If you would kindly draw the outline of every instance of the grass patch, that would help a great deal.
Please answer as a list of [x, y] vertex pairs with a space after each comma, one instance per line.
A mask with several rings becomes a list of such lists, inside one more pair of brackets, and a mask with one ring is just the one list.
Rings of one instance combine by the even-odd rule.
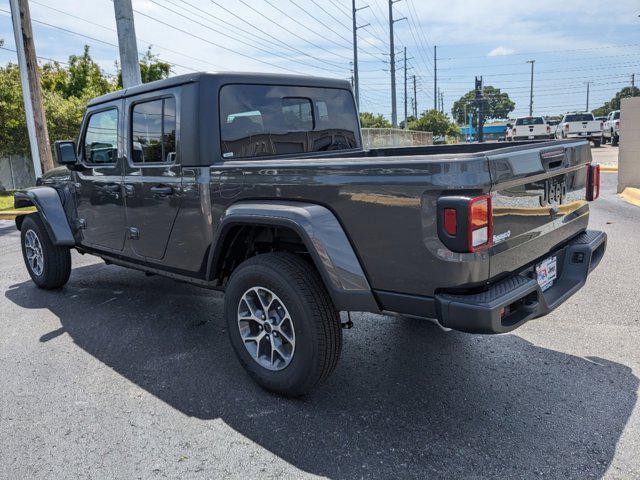
[[[13, 191], [5, 191], [0, 193], [0, 211], [15, 210], [14, 206]], [[31, 211], [35, 211], [35, 207], [25, 207], [16, 210], [28, 212]]]

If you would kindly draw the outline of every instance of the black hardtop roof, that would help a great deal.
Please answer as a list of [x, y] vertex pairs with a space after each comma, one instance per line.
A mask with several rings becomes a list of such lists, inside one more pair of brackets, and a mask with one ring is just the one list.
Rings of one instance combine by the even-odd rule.
[[351, 89], [350, 81], [332, 78], [297, 75], [265, 73], [231, 72], [219, 72], [215, 73], [203, 72], [196, 72], [172, 77], [112, 92], [92, 99], [87, 106], [92, 106], [117, 99], [190, 83], [199, 82], [205, 79], [210, 79], [220, 84], [241, 83], [259, 84], [290, 85], [312, 87]]

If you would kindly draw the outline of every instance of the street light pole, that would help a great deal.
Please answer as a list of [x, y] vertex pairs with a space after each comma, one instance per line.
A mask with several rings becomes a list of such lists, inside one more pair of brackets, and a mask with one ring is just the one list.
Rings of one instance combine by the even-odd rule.
[[357, 30], [368, 26], [369, 24], [358, 26], [356, 16], [357, 12], [366, 8], [368, 8], [368, 5], [356, 9], [356, 0], [352, 0], [352, 13], [353, 47], [353, 82], [352, 82], [355, 95], [356, 105], [359, 111], [360, 100], [359, 79], [358, 55]]
[[584, 111], [588, 112], [589, 110], [589, 100], [590, 86], [590, 82], [585, 82], [587, 83], [586, 100], [586, 110]]
[[533, 92], [534, 72], [534, 68], [535, 60], [530, 60], [525, 63], [529, 63], [531, 64], [531, 68], [530, 89], [530, 93], [529, 112], [529, 117], [533, 116]]

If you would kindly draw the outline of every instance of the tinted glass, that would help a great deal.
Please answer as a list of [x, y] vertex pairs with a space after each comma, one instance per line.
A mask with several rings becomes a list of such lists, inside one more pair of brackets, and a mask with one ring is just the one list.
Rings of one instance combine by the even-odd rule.
[[174, 98], [166, 98], [135, 104], [132, 111], [132, 150], [134, 163], [161, 163], [173, 161], [175, 154], [176, 125], [175, 102]]
[[118, 121], [118, 111], [115, 109], [105, 111], [92, 114], [89, 118], [84, 140], [83, 150], [84, 162], [91, 164], [104, 164], [115, 163], [117, 159]]
[[593, 114], [569, 114], [571, 115], [566, 115], [565, 120], [565, 122], [577, 122], [587, 121], [591, 121], [595, 120]]
[[355, 105], [351, 93], [346, 90], [324, 88], [250, 85], [227, 85], [220, 90], [221, 149], [224, 158], [244, 158], [270, 155], [315, 152], [359, 148], [358, 126]]
[[517, 125], [526, 125], [524, 126], [533, 125], [540, 125], [544, 124], [544, 121], [542, 117], [529, 117], [525, 118], [521, 118], [517, 119], [516, 124]]
[[614, 112], [613, 113], [613, 118], [611, 119], [615, 120], [620, 119], [620, 112], [618, 111]]

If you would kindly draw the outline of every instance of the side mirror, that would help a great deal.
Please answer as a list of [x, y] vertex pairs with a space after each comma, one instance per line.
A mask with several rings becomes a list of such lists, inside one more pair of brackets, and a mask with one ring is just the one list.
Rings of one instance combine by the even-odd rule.
[[511, 123], [507, 123], [506, 127], [508, 128], [512, 128], [513, 125]]
[[59, 165], [73, 166], [78, 164], [78, 159], [76, 153], [76, 149], [75, 142], [71, 141], [56, 141], [54, 145], [57, 161]]

